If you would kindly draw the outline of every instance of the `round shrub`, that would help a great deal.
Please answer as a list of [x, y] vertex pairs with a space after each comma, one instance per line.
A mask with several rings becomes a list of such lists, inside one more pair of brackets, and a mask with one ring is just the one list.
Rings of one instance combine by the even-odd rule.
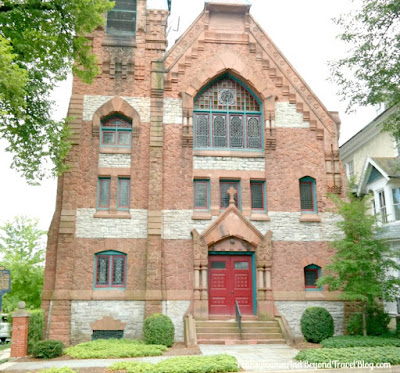
[[171, 320], [168, 316], [162, 314], [156, 313], [145, 319], [143, 330], [143, 334], [145, 343], [149, 344], [153, 344], [164, 345], [168, 347], [172, 346], [174, 339], [174, 326]]
[[60, 341], [54, 340], [44, 340], [42, 341], [38, 341], [33, 347], [32, 351], [32, 355], [37, 358], [48, 359], [49, 359], [61, 356], [63, 353], [64, 344]]
[[315, 343], [319, 343], [323, 340], [333, 336], [334, 332], [334, 322], [332, 317], [328, 311], [324, 308], [320, 307], [310, 307], [305, 310], [301, 318], [301, 330], [304, 337], [307, 341]]

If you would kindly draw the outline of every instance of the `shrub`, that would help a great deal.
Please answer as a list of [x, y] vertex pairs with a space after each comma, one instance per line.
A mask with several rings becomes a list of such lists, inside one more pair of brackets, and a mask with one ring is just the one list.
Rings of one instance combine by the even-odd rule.
[[396, 318], [396, 327], [395, 334], [397, 338], [400, 338], [400, 318]]
[[340, 348], [363, 347], [376, 347], [391, 346], [400, 347], [400, 339], [394, 338], [387, 338], [375, 336], [369, 336], [365, 337], [361, 336], [337, 336], [322, 341], [321, 344], [324, 348]]
[[110, 339], [104, 340], [101, 339], [90, 342], [83, 343], [70, 347], [65, 350], [66, 354], [74, 358], [127, 358], [132, 357], [155, 356], [160, 356], [167, 348], [163, 345], [145, 345], [143, 342], [135, 340], [115, 339]]
[[320, 307], [310, 307], [305, 310], [301, 318], [301, 330], [304, 337], [308, 342], [318, 343], [325, 339], [333, 336], [334, 332], [334, 322], [332, 317], [328, 311], [324, 308]]
[[351, 363], [359, 361], [362, 361], [366, 364], [370, 364], [389, 363], [392, 365], [396, 365], [400, 364], [400, 350], [398, 347], [387, 346], [383, 347], [365, 347], [343, 348], [333, 348], [311, 349], [303, 350], [296, 355], [295, 359], [308, 362], [309, 363], [324, 363], [328, 364], [336, 360], [339, 363]]
[[237, 372], [239, 371], [237, 360], [234, 357], [226, 355], [215, 355], [213, 356], [184, 356], [167, 359], [160, 362], [154, 365], [149, 363], [137, 362], [119, 362], [114, 364], [107, 369], [112, 370], [124, 370], [128, 373], [190, 373]]
[[34, 345], [39, 341], [41, 340], [43, 335], [44, 319], [44, 314], [43, 310], [40, 309], [36, 310], [29, 311], [30, 315], [29, 321], [28, 342], [28, 354], [32, 354]]
[[145, 319], [143, 330], [143, 335], [145, 343], [150, 344], [161, 344], [170, 347], [174, 342], [174, 326], [171, 320], [168, 316], [156, 313]]
[[[366, 321], [367, 331], [367, 335], [373, 336], [377, 336], [384, 335], [388, 332], [388, 325], [390, 321], [390, 316], [384, 311], [382, 307], [377, 306], [367, 308]], [[361, 313], [354, 313], [349, 319], [347, 325], [347, 330], [348, 334], [353, 335], [363, 335], [362, 321], [362, 317]]]
[[57, 357], [62, 355], [64, 346], [62, 342], [61, 341], [53, 340], [42, 340], [44, 341], [39, 341], [33, 346], [32, 353], [34, 357], [38, 358], [49, 359]]

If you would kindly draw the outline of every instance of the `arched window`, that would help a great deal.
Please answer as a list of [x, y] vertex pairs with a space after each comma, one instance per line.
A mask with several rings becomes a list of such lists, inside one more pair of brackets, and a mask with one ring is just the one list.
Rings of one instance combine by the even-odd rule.
[[194, 105], [194, 147], [198, 149], [239, 150], [259, 150], [263, 148], [263, 144], [262, 137], [263, 133], [261, 115], [261, 106], [259, 102], [250, 92], [234, 79], [228, 76], [224, 76], [207, 87], [195, 98]]
[[299, 180], [300, 193], [301, 211], [303, 213], [317, 213], [316, 192], [316, 183], [314, 178], [308, 177], [304, 177]]
[[125, 288], [126, 284], [126, 254], [120, 252], [112, 251], [106, 251], [95, 254], [95, 269], [94, 288]]
[[114, 35], [134, 35], [136, 31], [136, 0], [114, 0], [115, 4], [114, 8], [107, 13], [106, 26], [106, 30], [107, 34]]
[[116, 113], [104, 118], [101, 122], [101, 146], [110, 147], [131, 147], [132, 139], [132, 120], [118, 113]]
[[304, 268], [304, 272], [305, 286], [306, 290], [321, 290], [321, 287], [319, 287], [315, 284], [321, 275], [321, 267], [313, 264], [309, 265]]

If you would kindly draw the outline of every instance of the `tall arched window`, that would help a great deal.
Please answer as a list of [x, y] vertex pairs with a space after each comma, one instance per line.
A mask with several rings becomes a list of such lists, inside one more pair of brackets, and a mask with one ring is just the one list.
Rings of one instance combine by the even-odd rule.
[[110, 147], [131, 147], [132, 139], [132, 120], [119, 113], [114, 113], [102, 119], [101, 124], [101, 146]]
[[234, 79], [226, 75], [205, 88], [195, 99], [194, 104], [194, 147], [198, 149], [239, 150], [259, 150], [263, 148], [263, 142], [262, 138], [263, 132], [261, 114], [261, 106], [259, 102], [250, 92]]
[[120, 252], [114, 251], [106, 251], [95, 254], [95, 259], [94, 288], [125, 288], [126, 284], [126, 254]]

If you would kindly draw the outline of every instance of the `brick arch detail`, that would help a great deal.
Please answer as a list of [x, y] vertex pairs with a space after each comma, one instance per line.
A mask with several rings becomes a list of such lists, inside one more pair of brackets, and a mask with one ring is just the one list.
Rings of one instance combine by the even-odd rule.
[[93, 120], [92, 129], [93, 135], [98, 136], [100, 132], [100, 126], [102, 118], [109, 115], [114, 113], [118, 113], [122, 114], [127, 117], [132, 119], [132, 130], [133, 134], [139, 130], [140, 126], [140, 115], [132, 106], [119, 96], [116, 96], [111, 99], [98, 108], [93, 115]]
[[321, 268], [323, 267], [323, 263], [321, 259], [315, 256], [310, 256], [305, 258], [304, 258], [301, 263], [303, 268], [307, 267], [308, 266], [313, 264], [318, 266]]

